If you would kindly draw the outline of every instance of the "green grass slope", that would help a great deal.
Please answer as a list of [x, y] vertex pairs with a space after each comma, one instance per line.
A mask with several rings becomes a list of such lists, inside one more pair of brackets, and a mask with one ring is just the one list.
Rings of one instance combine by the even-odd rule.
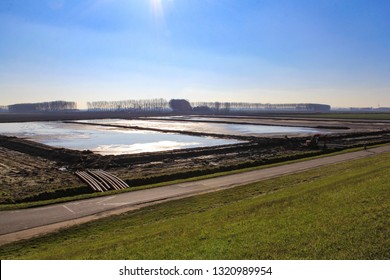
[[341, 164], [334, 165], [231, 189], [153, 206], [134, 212], [89, 223], [31, 240], [14, 243], [0, 247], [0, 259], [390, 259], [390, 153], [372, 157]]

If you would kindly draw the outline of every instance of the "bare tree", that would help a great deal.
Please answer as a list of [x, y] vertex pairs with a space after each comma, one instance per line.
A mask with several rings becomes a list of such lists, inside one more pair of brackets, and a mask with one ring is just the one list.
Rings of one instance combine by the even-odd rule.
[[8, 108], [10, 112], [19, 113], [40, 112], [56, 112], [63, 111], [76, 110], [77, 106], [76, 102], [60, 101], [52, 101], [52, 102], [30, 103], [25, 103], [9, 105]]
[[97, 101], [87, 102], [87, 107], [89, 111], [133, 111], [137, 112], [141, 111], [146, 112], [157, 111], [161, 112], [169, 110], [168, 102], [164, 99], [146, 99], [142, 100], [133, 100], [111, 101]]

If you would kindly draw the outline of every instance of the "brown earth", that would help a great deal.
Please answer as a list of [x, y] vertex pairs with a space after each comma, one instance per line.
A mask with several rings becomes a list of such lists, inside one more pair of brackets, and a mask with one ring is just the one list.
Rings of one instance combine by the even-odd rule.
[[1, 160], [0, 165], [0, 203], [7, 203], [12, 202], [18, 198], [24, 198], [26, 199], [33, 194], [43, 193], [48, 191], [48, 187], [52, 191], [65, 188], [63, 186], [77, 186], [81, 184], [74, 176], [70, 176], [69, 172], [61, 170], [61, 166], [57, 162], [8, 149], [0, 147], [0, 156]]

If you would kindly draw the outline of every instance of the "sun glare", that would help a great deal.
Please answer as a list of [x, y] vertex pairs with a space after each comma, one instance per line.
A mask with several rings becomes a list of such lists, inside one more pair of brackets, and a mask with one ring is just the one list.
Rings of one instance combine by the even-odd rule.
[[151, 5], [154, 18], [159, 22], [164, 22], [164, 11], [163, 7], [162, 0], [149, 0], [151, 1]]

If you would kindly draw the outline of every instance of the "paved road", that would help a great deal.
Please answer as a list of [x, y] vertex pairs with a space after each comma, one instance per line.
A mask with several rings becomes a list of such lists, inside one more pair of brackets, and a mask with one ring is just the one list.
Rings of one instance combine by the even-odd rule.
[[390, 152], [390, 146], [385, 146], [376, 148], [311, 160], [232, 175], [198, 181], [176, 184], [162, 187], [131, 192], [109, 196], [59, 204], [55, 205], [29, 209], [6, 211], [0, 212], [0, 244], [6, 243], [40, 234], [66, 226], [100, 218], [112, 214], [124, 212], [151, 204], [179, 198], [186, 197], [203, 193], [259, 181], [287, 174], [295, 173], [321, 166], [342, 162], [365, 157], [385, 152]]

